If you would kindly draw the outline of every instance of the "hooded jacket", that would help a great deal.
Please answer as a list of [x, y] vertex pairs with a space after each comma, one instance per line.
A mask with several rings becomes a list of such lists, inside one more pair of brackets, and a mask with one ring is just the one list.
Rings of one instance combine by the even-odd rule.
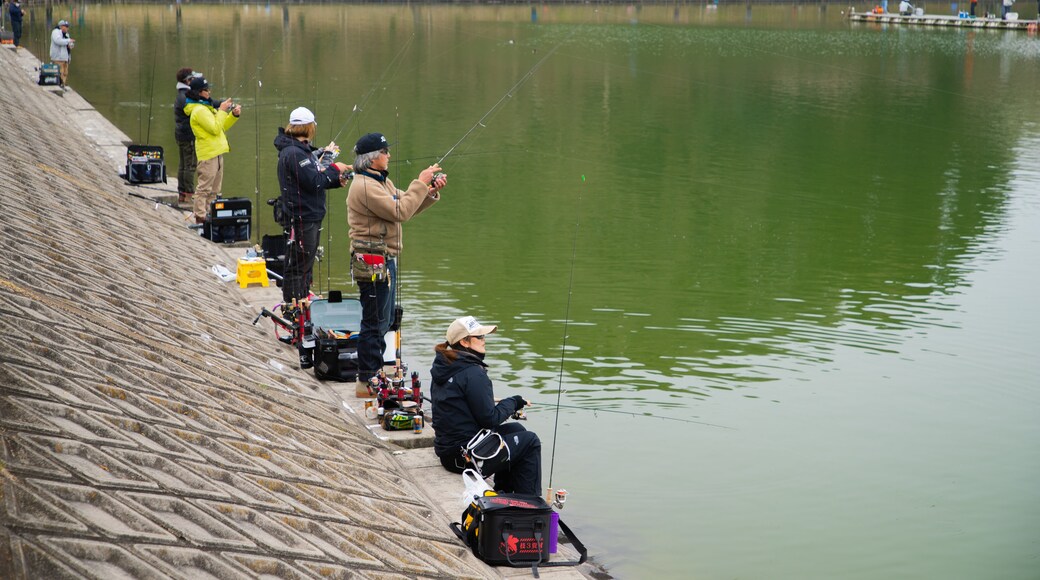
[[382, 241], [387, 244], [388, 252], [394, 256], [398, 256], [403, 246], [401, 224], [430, 207], [439, 199], [439, 195], [434, 197], [429, 196], [429, 186], [417, 179], [412, 181], [407, 190], [398, 190], [388, 178], [386, 173], [365, 170], [356, 172], [350, 186], [347, 199], [349, 234], [350, 240]]
[[288, 217], [294, 221], [321, 222], [326, 214], [326, 189], [341, 187], [339, 169], [333, 164], [322, 172], [319, 168], [315, 147], [286, 135], [283, 128], [279, 128], [273, 144], [279, 152], [277, 172], [283, 204]]
[[496, 427], [512, 416], [518, 408], [516, 397], [505, 398], [496, 404], [494, 400], [493, 385], [487, 374], [487, 366], [474, 355], [464, 351], [455, 351], [460, 356], [454, 361], [449, 361], [443, 353], [438, 352], [431, 369], [431, 393], [433, 412], [433, 424], [435, 432], [434, 449], [437, 456], [454, 456], [480, 429]]
[[185, 113], [189, 116], [191, 129], [195, 137], [196, 155], [198, 161], [205, 161], [231, 151], [225, 133], [239, 119], [227, 111], [220, 110], [207, 103], [200, 102], [189, 98], [184, 108]]
[[57, 27], [52, 30], [51, 36], [50, 57], [51, 61], [70, 61], [70, 49], [72, 45], [72, 41], [66, 32], [62, 31], [60, 27]]

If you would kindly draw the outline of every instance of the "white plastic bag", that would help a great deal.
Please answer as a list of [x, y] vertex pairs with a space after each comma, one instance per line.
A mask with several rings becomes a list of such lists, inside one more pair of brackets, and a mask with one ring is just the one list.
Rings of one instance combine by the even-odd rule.
[[210, 270], [219, 278], [225, 282], [230, 282], [236, 280], [236, 275], [228, 270], [228, 268], [221, 264], [219, 265], [214, 265]]
[[462, 511], [472, 502], [475, 497], [482, 497], [484, 492], [492, 489], [482, 477], [474, 469], [467, 469], [462, 472], [462, 477], [464, 485], [464, 491], [462, 497]]

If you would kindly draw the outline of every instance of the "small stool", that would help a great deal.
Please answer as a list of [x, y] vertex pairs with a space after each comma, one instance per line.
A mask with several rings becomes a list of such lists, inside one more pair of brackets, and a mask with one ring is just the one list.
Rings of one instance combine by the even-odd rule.
[[240, 288], [245, 288], [252, 283], [260, 283], [264, 287], [269, 287], [269, 281], [266, 268], [266, 260], [262, 258], [239, 258], [238, 261], [236, 275]]

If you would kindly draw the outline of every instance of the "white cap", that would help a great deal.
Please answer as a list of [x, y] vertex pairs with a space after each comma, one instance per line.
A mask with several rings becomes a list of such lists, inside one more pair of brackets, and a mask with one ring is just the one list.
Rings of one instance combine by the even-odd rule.
[[316, 123], [314, 114], [308, 109], [304, 107], [299, 107], [290, 112], [289, 124], [294, 125], [303, 125], [312, 123]]
[[466, 316], [457, 319], [451, 323], [446, 333], [446, 341], [450, 344], [456, 344], [464, 338], [471, 336], [477, 336], [490, 334], [497, 330], [497, 326], [491, 325], [482, 325], [472, 316]]

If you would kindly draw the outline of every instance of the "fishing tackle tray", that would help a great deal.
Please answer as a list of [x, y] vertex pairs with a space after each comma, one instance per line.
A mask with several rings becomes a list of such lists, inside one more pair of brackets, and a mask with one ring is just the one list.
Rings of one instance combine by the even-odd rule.
[[357, 332], [360, 327], [362, 312], [361, 301], [355, 298], [343, 299], [340, 291], [330, 291], [328, 299], [315, 299], [310, 302], [310, 316], [314, 327], [315, 343], [313, 366], [315, 375], [319, 380], [356, 381], [358, 373], [358, 362], [357, 355], [358, 337]]
[[[127, 159], [125, 171], [125, 177], [130, 184], [143, 183], [165, 183], [167, 179], [163, 147], [151, 145], [128, 145], [127, 150]], [[41, 78], [43, 72], [41, 68]]]
[[39, 71], [38, 84], [41, 85], [47, 86], [60, 84], [59, 72], [58, 65], [51, 63], [44, 64], [41, 64]]

